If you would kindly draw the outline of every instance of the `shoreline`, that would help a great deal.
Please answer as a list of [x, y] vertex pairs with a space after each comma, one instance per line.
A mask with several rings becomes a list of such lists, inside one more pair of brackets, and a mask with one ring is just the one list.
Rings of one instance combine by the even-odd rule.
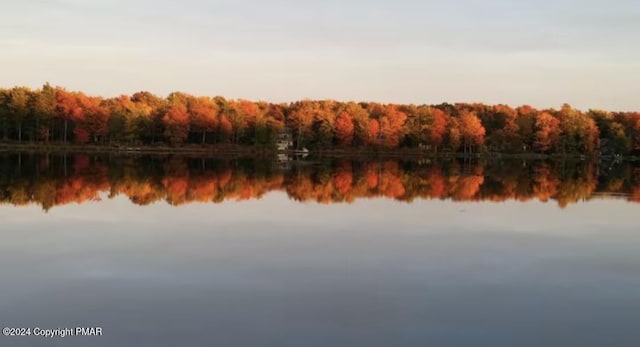
[[[47, 144], [35, 143], [0, 143], [0, 154], [5, 153], [86, 153], [132, 155], [197, 155], [211, 157], [225, 157], [276, 158], [280, 155], [295, 156], [301, 154], [295, 150], [279, 151], [270, 146], [217, 144], [212, 145], [158, 146], [148, 145], [136, 146], [96, 145], [86, 145], [51, 143]], [[403, 148], [391, 150], [375, 148], [320, 148], [308, 151], [308, 158], [332, 158], [355, 159], [381, 158], [396, 159], [491, 159], [551, 160], [606, 161], [640, 161], [640, 157], [630, 156], [589, 156], [578, 153], [554, 154], [533, 153], [529, 152], [524, 153], [483, 152], [467, 154], [444, 151], [436, 153], [418, 148]]]
[[41, 144], [31, 143], [26, 144], [6, 143], [0, 143], [0, 153], [84, 153], [107, 154], [136, 155], [188, 155], [219, 156], [223, 157], [228, 156], [253, 157], [270, 157], [274, 156], [278, 153], [270, 147], [262, 146], [217, 145], [199, 146], [192, 145], [175, 147], [165, 146], [152, 146], [148, 145], [138, 146], [93, 145], [60, 144], [60, 143]]

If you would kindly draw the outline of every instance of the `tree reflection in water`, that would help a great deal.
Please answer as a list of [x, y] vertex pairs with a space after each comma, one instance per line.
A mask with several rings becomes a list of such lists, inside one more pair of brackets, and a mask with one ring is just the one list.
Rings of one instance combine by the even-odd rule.
[[68, 155], [5, 154], [0, 157], [0, 203], [19, 206], [37, 204], [48, 210], [55, 206], [73, 203], [80, 203], [125, 195], [135, 204], [146, 205], [161, 201], [176, 205], [194, 202], [207, 203], [219, 203], [228, 200], [258, 199], [271, 191], [284, 191], [291, 199], [302, 202], [311, 201], [322, 203], [350, 203], [361, 198], [386, 198], [409, 202], [415, 199], [446, 199], [456, 201], [555, 201], [561, 207], [584, 200], [599, 198], [621, 198], [640, 203], [640, 168], [628, 163], [611, 167], [587, 162], [533, 161], [514, 160], [469, 163], [455, 160], [432, 162], [392, 160], [370, 161], [335, 160], [305, 163], [283, 170], [271, 161], [246, 159], [226, 160], [181, 157], [127, 156], [78, 154]]

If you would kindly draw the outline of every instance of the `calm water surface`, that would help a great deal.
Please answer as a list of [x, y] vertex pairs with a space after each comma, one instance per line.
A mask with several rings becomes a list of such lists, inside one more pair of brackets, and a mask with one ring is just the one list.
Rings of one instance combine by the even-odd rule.
[[44, 339], [37, 337], [0, 337], [0, 346], [427, 346], [640, 346], [640, 204], [633, 203], [637, 178], [635, 168], [571, 167], [554, 163], [479, 164], [455, 163], [328, 163], [281, 169], [263, 163], [87, 157], [13, 157], [0, 160], [1, 223], [0, 262], [0, 322], [3, 326], [51, 328], [85, 326], [102, 326], [104, 336]]

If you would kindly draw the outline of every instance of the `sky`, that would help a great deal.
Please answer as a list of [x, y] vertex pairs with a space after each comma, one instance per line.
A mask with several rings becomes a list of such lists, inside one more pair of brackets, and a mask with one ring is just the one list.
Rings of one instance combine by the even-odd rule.
[[114, 96], [147, 90], [162, 96], [177, 90], [193, 94], [283, 102], [308, 98], [405, 103], [476, 102], [517, 105], [527, 104], [542, 108], [557, 107], [566, 102], [580, 109], [639, 110], [640, 48], [640, 0], [601, 1], [597, 0], [432, 0], [410, 1], [348, 0], [226, 0], [216, 1], [194, 0], [113, 0], [107, 1], [71, 0], [0, 0], [0, 86], [24, 85], [36, 88], [46, 82], [95, 95]]

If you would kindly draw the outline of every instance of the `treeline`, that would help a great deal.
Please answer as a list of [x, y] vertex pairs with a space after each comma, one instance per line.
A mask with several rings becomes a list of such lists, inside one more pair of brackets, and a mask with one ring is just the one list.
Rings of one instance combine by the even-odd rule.
[[195, 144], [273, 145], [284, 128], [292, 132], [296, 148], [327, 148], [331, 147], [358, 148], [419, 148], [426, 151], [514, 153], [640, 155], [640, 113], [591, 110], [583, 112], [565, 104], [559, 109], [539, 110], [529, 106], [513, 108], [505, 105], [468, 104], [408, 105], [305, 100], [287, 104], [278, 104], [240, 100], [228, 100], [222, 97], [199, 97], [176, 92], [163, 99], [146, 91], [113, 98], [94, 97], [45, 84], [41, 89], [34, 90], [24, 87], [0, 89], [0, 140], [13, 142], [94, 144], [99, 145], [167, 145], [176, 146]]
[[126, 196], [135, 204], [146, 205], [162, 201], [175, 206], [192, 202], [219, 203], [228, 200], [258, 199], [271, 192], [285, 192], [292, 200], [325, 203], [348, 203], [365, 198], [386, 198], [409, 202], [418, 199], [449, 199], [455, 201], [526, 201], [530, 200], [555, 201], [561, 208], [569, 204], [598, 197], [620, 197], [629, 201], [640, 202], [640, 167], [622, 165], [603, 174], [594, 164], [587, 162], [570, 163], [538, 161], [524, 163], [520, 161], [488, 164], [449, 161], [436, 164], [430, 163], [387, 161], [331, 161], [318, 166], [295, 167], [289, 171], [280, 170], [267, 161], [225, 161], [209, 159], [191, 159], [179, 157], [167, 160], [151, 157], [129, 158], [82, 155], [14, 155], [0, 157], [0, 203], [19, 205], [37, 204], [48, 210], [53, 206]]

